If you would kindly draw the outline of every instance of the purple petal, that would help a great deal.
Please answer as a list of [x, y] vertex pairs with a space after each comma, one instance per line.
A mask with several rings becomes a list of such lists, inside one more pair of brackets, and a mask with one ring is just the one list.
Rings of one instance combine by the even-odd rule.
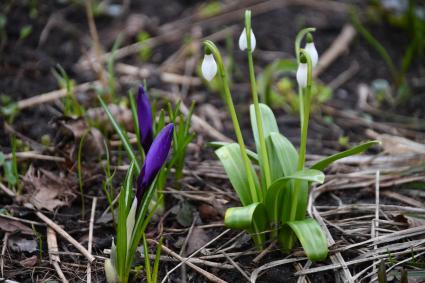
[[138, 198], [138, 202], [141, 203], [142, 198], [146, 189], [150, 186], [153, 181], [166, 160], [171, 147], [171, 143], [173, 138], [173, 132], [174, 126], [171, 122], [161, 130], [156, 137], [151, 146], [146, 156], [144, 164], [140, 173], [137, 180], [137, 190], [136, 197]]
[[140, 138], [142, 146], [145, 151], [145, 153], [148, 152], [153, 140], [153, 130], [152, 126], [153, 122], [151, 108], [150, 104], [143, 85], [139, 87], [137, 98], [136, 96], [137, 109], [138, 121], [140, 133]]

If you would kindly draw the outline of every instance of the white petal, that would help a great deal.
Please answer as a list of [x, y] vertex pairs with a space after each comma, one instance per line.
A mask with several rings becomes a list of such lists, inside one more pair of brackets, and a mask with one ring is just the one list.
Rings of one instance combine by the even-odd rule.
[[296, 75], [297, 81], [299, 85], [299, 86], [303, 88], [307, 86], [307, 77], [308, 67], [306, 63], [300, 63], [298, 67]]
[[318, 53], [313, 42], [309, 43], [307, 43], [305, 47], [306, 52], [308, 53], [311, 59], [313, 67], [317, 65], [318, 61]]
[[126, 222], [127, 234], [127, 245], [128, 249], [131, 245], [130, 242], [135, 223], [135, 218], [137, 207], [137, 199], [135, 196], [134, 199], [128, 215], [127, 218]]
[[213, 54], [205, 54], [204, 57], [201, 67], [202, 73], [205, 79], [209, 81], [210, 81], [213, 79], [217, 72], [217, 65], [214, 58]]
[[[239, 47], [242, 51], [246, 50], [248, 46], [247, 45], [246, 29], [244, 28], [239, 38]], [[251, 28], [251, 50], [254, 51], [256, 46], [256, 39], [254, 34]]]

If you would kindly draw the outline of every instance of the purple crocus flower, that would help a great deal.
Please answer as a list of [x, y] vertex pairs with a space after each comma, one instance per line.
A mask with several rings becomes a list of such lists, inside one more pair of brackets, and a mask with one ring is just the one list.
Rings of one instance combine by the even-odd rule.
[[137, 180], [137, 189], [136, 196], [139, 205], [145, 192], [149, 187], [153, 181], [166, 160], [171, 147], [171, 144], [173, 137], [174, 124], [170, 123], [163, 128], [158, 134], [152, 144], [146, 156], [145, 161]]
[[138, 125], [139, 123], [140, 140], [145, 153], [147, 153], [153, 141], [153, 127], [152, 129], [153, 121], [151, 107], [146, 93], [142, 84], [139, 88], [137, 97], [136, 98], [137, 107]]

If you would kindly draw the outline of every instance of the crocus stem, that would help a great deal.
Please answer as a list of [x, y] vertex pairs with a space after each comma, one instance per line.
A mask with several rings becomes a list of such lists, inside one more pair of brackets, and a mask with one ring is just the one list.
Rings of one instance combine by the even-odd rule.
[[224, 67], [220, 52], [212, 41], [207, 40], [203, 42], [208, 51], [212, 52], [216, 60], [217, 60], [218, 70], [222, 85], [225, 96], [225, 100], [229, 110], [234, 127], [235, 134], [240, 147], [241, 154], [246, 172], [248, 178], [248, 182], [253, 203], [260, 201], [257, 190], [255, 186], [254, 178], [252, 172], [249, 159], [247, 153], [246, 147], [244, 142], [242, 134], [237, 117], [236, 111], [233, 102], [228, 84], [226, 71]]
[[267, 189], [271, 183], [271, 179], [270, 168], [267, 151], [262, 123], [262, 119], [260, 111], [256, 82], [253, 60], [251, 44], [251, 11], [246, 9], [245, 14], [245, 26], [247, 41], [247, 50], [249, 70], [251, 89], [257, 125], [260, 145], [261, 157], [262, 160], [261, 169], [264, 170], [265, 184]]
[[[311, 100], [312, 71], [312, 64], [311, 59], [307, 52], [301, 49], [300, 52], [304, 55], [307, 60], [307, 68], [308, 66], [307, 75], [307, 86], [304, 88], [300, 88], [300, 92], [299, 95], [303, 102], [303, 116], [301, 122], [301, 140], [298, 159], [297, 170], [299, 171], [304, 169], [306, 150], [309, 120]], [[301, 181], [295, 181], [294, 186], [295, 188], [292, 200], [292, 205], [291, 209], [290, 220], [295, 220], [298, 204], [298, 197], [300, 193]], [[299, 65], [301, 63], [298, 61]]]

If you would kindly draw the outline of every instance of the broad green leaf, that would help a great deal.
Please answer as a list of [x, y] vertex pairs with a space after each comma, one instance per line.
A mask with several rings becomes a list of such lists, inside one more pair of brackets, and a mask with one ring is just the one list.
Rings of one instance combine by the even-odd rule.
[[319, 224], [314, 219], [308, 218], [303, 220], [295, 221], [288, 222], [288, 224], [295, 233], [303, 248], [308, 258], [312, 261], [321, 261], [327, 258], [328, 252], [328, 247], [326, 237], [323, 232]]
[[127, 152], [128, 156], [130, 160], [135, 162], [135, 164], [137, 171], [141, 171], [139, 170], [141, 169], [135, 154], [129, 141], [128, 137], [126, 133], [117, 122], [104, 101], [99, 95], [98, 98], [113, 127], [117, 133], [121, 140]]
[[[244, 169], [245, 168], [238, 144], [234, 143], [223, 146], [215, 151], [223, 166], [231, 183], [239, 198], [243, 206], [249, 205], [253, 202], [252, 199], [248, 181], [247, 175]], [[258, 179], [254, 170], [252, 166], [251, 167], [252, 173], [254, 177], [255, 186], [258, 199], [263, 199], [261, 193], [259, 189]]]
[[243, 229], [248, 231], [252, 236], [254, 241], [258, 247], [261, 247], [265, 240], [265, 235], [263, 232], [267, 229], [268, 221], [265, 207], [263, 203], [256, 202], [244, 207], [235, 207], [227, 209], [224, 220], [224, 224], [228, 227], [232, 229]]
[[[264, 140], [273, 132], [279, 132], [279, 131], [275, 117], [271, 109], [267, 105], [260, 103], [259, 105], [262, 123], [263, 128]], [[264, 170], [263, 159], [261, 155], [261, 149], [257, 124], [255, 112], [254, 105], [250, 105], [250, 111], [251, 125], [256, 146], [256, 150], [258, 155], [259, 164], [261, 173], [262, 187], [263, 189], [265, 186], [265, 179]]]
[[[279, 130], [273, 111], [265, 104], [261, 103], [259, 104], [262, 121], [264, 136], [264, 138], [266, 138], [273, 132], [279, 132]], [[259, 141], [257, 125], [255, 114], [255, 112], [254, 105], [250, 105], [250, 111], [251, 125], [255, 142], [257, 148], [257, 152], [259, 152], [260, 145]]]
[[266, 144], [268, 153], [271, 172], [271, 178], [272, 182], [282, 177], [292, 175], [296, 170], [298, 159], [298, 154], [295, 148], [289, 140], [279, 133], [273, 132], [266, 138]]
[[311, 169], [315, 169], [323, 171], [325, 169], [333, 162], [346, 157], [361, 153], [368, 149], [368, 148], [381, 143], [378, 141], [371, 141], [364, 143], [354, 147], [350, 149], [333, 155], [323, 159], [317, 162], [313, 165], [312, 164]]
[[14, 173], [13, 162], [9, 160], [5, 162], [3, 167], [5, 176], [6, 181], [7, 179], [8, 184], [12, 186], [16, 185], [18, 181], [17, 178]]
[[[210, 142], [206, 145], [213, 147], [211, 148], [217, 149], [229, 144], [230, 144], [229, 142], [225, 142], [213, 141], [215, 142]], [[247, 154], [251, 161], [255, 163], [256, 164], [258, 164], [258, 157], [257, 153], [254, 152], [248, 149], [247, 150]]]
[[275, 224], [280, 222], [284, 223], [287, 221], [281, 221], [288, 219], [291, 206], [293, 205], [291, 195], [291, 190], [293, 185], [292, 180], [299, 180], [313, 182], [323, 183], [325, 177], [323, 172], [317, 170], [309, 169], [304, 169], [304, 170], [296, 172], [292, 175], [280, 178], [273, 182], [269, 188], [266, 195], [265, 203], [267, 211], [268, 216], [271, 222]]

